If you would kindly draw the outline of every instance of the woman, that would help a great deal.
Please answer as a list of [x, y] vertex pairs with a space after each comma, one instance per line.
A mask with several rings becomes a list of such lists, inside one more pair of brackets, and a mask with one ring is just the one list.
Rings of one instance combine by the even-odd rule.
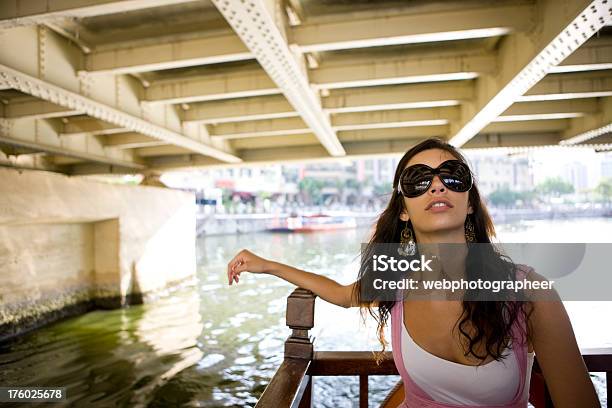
[[[532, 357], [536, 354], [555, 407], [601, 407], [576, 342], [569, 318], [555, 291], [555, 301], [534, 302], [522, 301], [416, 300], [388, 301], [362, 298], [362, 279], [345, 286], [325, 277], [262, 258], [243, 249], [228, 264], [228, 284], [237, 283], [243, 271], [272, 274], [311, 291], [324, 300], [345, 307], [362, 307], [378, 320], [378, 336], [384, 351], [386, 343], [383, 332], [390, 314], [391, 322], [393, 356], [404, 385], [405, 397], [402, 407], [527, 407]], [[428, 139], [411, 148], [399, 162], [393, 182], [393, 191], [388, 205], [379, 218], [366, 251], [373, 251], [376, 244], [400, 242], [400, 252], [413, 255], [416, 244], [447, 244], [490, 243], [495, 234], [491, 219], [480, 197], [465, 158], [454, 147], [439, 139]], [[545, 281], [533, 269], [522, 266], [513, 270], [516, 278]], [[473, 262], [469, 256], [462, 263], [466, 272], [472, 276], [487, 268], [482, 262]], [[513, 265], [499, 257], [488, 259], [500, 265]]]

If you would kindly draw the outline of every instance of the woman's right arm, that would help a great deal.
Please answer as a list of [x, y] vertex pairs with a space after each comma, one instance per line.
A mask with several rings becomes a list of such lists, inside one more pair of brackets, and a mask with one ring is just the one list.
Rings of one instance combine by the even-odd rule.
[[319, 297], [329, 302], [346, 308], [358, 306], [356, 299], [354, 299], [353, 292], [355, 282], [349, 285], [342, 285], [335, 281], [324, 276], [298, 269], [278, 262], [267, 260], [256, 255], [247, 250], [241, 250], [228, 264], [228, 279], [230, 286], [234, 281], [238, 284], [240, 273], [245, 271], [255, 273], [265, 273], [279, 277], [299, 287], [310, 290]]

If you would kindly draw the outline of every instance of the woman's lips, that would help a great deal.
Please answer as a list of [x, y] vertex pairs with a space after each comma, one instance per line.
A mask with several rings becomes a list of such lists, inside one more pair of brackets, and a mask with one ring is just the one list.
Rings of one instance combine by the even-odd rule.
[[429, 209], [428, 211], [435, 213], [444, 212], [449, 210], [453, 207], [451, 207], [445, 204], [442, 206], [435, 206], [435, 205], [430, 208]]
[[[425, 209], [427, 211], [432, 211], [433, 209], [442, 210], [453, 208], [453, 206], [450, 202], [450, 201], [444, 198], [437, 198], [432, 200], [428, 203], [428, 204]], [[440, 204], [444, 204], [444, 206], [440, 206]], [[440, 211], [436, 211], [434, 212], [438, 212]]]

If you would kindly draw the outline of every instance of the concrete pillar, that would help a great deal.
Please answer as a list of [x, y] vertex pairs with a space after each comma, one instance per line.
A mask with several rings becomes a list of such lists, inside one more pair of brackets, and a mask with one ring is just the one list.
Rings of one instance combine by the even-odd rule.
[[45, 172], [16, 170], [0, 168], [0, 339], [12, 336], [65, 316], [83, 312], [97, 307], [112, 308], [145, 301], [149, 295], [195, 277], [195, 200], [192, 194], [164, 188], [110, 184]]

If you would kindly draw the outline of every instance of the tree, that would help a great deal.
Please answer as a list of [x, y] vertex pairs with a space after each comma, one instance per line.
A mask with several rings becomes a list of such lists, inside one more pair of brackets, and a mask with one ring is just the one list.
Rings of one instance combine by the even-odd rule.
[[316, 205], [321, 204], [322, 194], [322, 190], [324, 186], [323, 181], [313, 178], [307, 177], [300, 180], [298, 185], [300, 192], [306, 195], [311, 204], [315, 204]]
[[493, 206], [501, 206], [506, 207], [513, 206], [520, 197], [521, 199], [521, 194], [517, 192], [511, 190], [507, 187], [503, 187], [490, 193], [488, 197], [489, 200]]
[[374, 185], [374, 194], [377, 196], [382, 196], [386, 195], [391, 194], [393, 189], [391, 183], [381, 183], [383, 184], [378, 184]]
[[356, 190], [354, 191], [359, 191], [361, 187], [361, 185], [357, 180], [353, 179], [347, 179], [345, 183], [347, 189]]
[[531, 189], [533, 190], [527, 190], [519, 192], [518, 191], [518, 195], [517, 199], [521, 201], [523, 206], [533, 204], [534, 201], [537, 201], [538, 198], [537, 193], [535, 189]]
[[612, 178], [607, 178], [600, 181], [600, 182], [595, 189], [596, 193], [601, 196], [604, 202], [604, 203], [608, 204], [612, 199]]
[[546, 179], [536, 187], [536, 190], [541, 193], [546, 195], [550, 195], [559, 196], [565, 194], [569, 194], [574, 192], [574, 186], [558, 177], [548, 178]]

